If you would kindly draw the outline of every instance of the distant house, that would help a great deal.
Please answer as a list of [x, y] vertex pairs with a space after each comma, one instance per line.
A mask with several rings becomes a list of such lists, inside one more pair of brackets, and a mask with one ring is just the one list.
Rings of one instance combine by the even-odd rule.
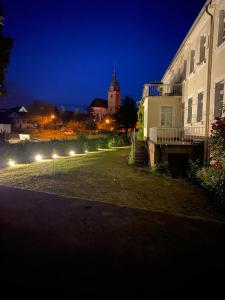
[[95, 98], [90, 105], [89, 108], [90, 113], [94, 116], [96, 120], [101, 121], [107, 115], [108, 111], [108, 101], [103, 99], [97, 98]]
[[11, 126], [13, 130], [22, 129], [26, 129], [32, 127], [32, 125], [29, 121], [28, 114], [28, 110], [23, 106], [17, 106], [12, 108], [6, 109], [0, 109], [0, 120], [4, 120], [5, 123], [11, 124]]
[[1, 115], [1, 112], [0, 114], [0, 132], [4, 132], [9, 133], [11, 132], [11, 128], [10, 119], [5, 115]]

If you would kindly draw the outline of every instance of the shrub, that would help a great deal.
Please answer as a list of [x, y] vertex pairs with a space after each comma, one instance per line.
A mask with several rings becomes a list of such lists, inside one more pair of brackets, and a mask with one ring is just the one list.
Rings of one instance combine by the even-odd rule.
[[138, 108], [138, 113], [137, 111], [138, 119], [137, 126], [139, 129], [137, 135], [137, 140], [143, 140], [144, 136], [144, 107], [142, 103], [141, 102]]
[[210, 166], [201, 169], [197, 171], [196, 175], [199, 182], [203, 187], [212, 192], [216, 195], [216, 200], [220, 203], [225, 204], [225, 117], [215, 119], [217, 120], [212, 124], [212, 128], [210, 140]]
[[84, 153], [85, 150], [91, 151], [95, 151], [99, 148], [104, 148], [104, 149], [108, 148], [109, 143], [111, 139], [110, 137], [104, 137], [92, 139], [89, 139], [82, 135], [76, 139], [66, 140], [54, 140], [42, 142], [38, 142], [26, 141], [16, 144], [5, 144], [1, 146], [1, 156], [2, 162], [6, 162], [10, 159], [15, 159], [19, 163], [28, 163], [34, 160], [35, 155], [38, 153], [42, 154], [45, 158], [50, 158], [54, 152], [62, 156], [68, 156], [69, 151], [73, 150], [77, 153]]
[[163, 162], [161, 163], [155, 164], [152, 168], [152, 173], [157, 173], [169, 175], [169, 171], [168, 164], [167, 162]]
[[187, 173], [189, 180], [191, 180], [193, 182], [197, 182], [198, 180], [197, 176], [197, 172], [200, 170], [201, 166], [201, 161], [199, 160], [194, 161], [190, 160], [189, 159], [189, 164], [188, 168]]
[[135, 163], [134, 154], [134, 146], [132, 142], [131, 148], [128, 159], [128, 163], [129, 165], [133, 165]]
[[121, 147], [126, 146], [131, 144], [131, 141], [129, 137], [126, 137], [126, 135], [120, 135], [117, 133], [113, 133], [111, 137], [108, 145], [110, 147]]
[[225, 203], [225, 167], [221, 169], [218, 169], [212, 166], [208, 166], [210, 167], [203, 168], [197, 171], [197, 178], [198, 178], [201, 185], [208, 190], [214, 193], [218, 202], [224, 205]]

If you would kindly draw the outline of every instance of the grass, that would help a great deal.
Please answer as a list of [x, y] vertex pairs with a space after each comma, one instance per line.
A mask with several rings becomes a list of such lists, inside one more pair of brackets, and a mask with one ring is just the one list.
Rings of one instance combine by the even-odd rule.
[[15, 167], [0, 170], [0, 183], [4, 185], [45, 192], [62, 195], [70, 197], [77, 197], [105, 202], [123, 206], [131, 207], [149, 210], [153, 210], [193, 217], [197, 217], [213, 219], [219, 219], [224, 218], [210, 206], [207, 196], [201, 189], [183, 180], [175, 180], [169, 177], [150, 173], [148, 169], [139, 169], [132, 167], [127, 164], [127, 160], [129, 152], [129, 148], [96, 152], [55, 160], [45, 160], [45, 161], [28, 165], [19, 165]]

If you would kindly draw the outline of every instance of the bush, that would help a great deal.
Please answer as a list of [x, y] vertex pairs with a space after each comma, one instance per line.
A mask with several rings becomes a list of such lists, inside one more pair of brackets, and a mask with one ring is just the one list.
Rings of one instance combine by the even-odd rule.
[[152, 173], [157, 173], [169, 175], [169, 171], [168, 164], [167, 162], [163, 162], [161, 163], [155, 164], [152, 168]]
[[135, 163], [134, 154], [134, 146], [132, 142], [131, 148], [128, 159], [128, 163], [129, 165], [133, 165]]
[[117, 133], [115, 133], [111, 136], [108, 147], [120, 147], [127, 146], [131, 144], [131, 141], [129, 137], [126, 137], [126, 135], [120, 135]]
[[5, 144], [1, 146], [1, 158], [4, 163], [10, 159], [15, 159], [19, 163], [28, 163], [33, 161], [36, 154], [41, 153], [45, 158], [50, 158], [54, 152], [62, 156], [68, 156], [69, 151], [73, 150], [77, 153], [84, 153], [86, 150], [91, 151], [95, 151], [100, 148], [108, 149], [111, 139], [110, 137], [104, 137], [92, 139], [89, 139], [82, 135], [76, 139], [68, 140], [55, 140], [40, 142], [25, 141], [17, 144]]
[[201, 166], [201, 161], [199, 160], [194, 161], [190, 160], [189, 159], [189, 164], [187, 172], [188, 178], [190, 181], [194, 182], [198, 182], [197, 172], [200, 170]]
[[215, 119], [217, 120], [212, 124], [212, 128], [210, 140], [210, 166], [201, 169], [196, 172], [196, 176], [200, 184], [205, 188], [214, 194], [218, 203], [225, 205], [225, 117]]
[[202, 186], [208, 190], [214, 193], [218, 202], [224, 205], [225, 203], [225, 168], [219, 169], [216, 168], [212, 166], [208, 166], [210, 167], [203, 168], [198, 171], [197, 172], [197, 177], [201, 185]]
[[88, 138], [84, 135], [80, 135], [77, 139], [70, 139], [72, 140], [65, 139], [46, 141], [41, 142], [27, 141], [21, 142], [17, 144], [13, 144], [3, 143], [0, 149], [0, 164], [5, 165], [8, 160], [11, 159], [15, 160], [18, 163], [29, 163], [35, 160], [34, 159], [35, 155], [40, 154], [46, 158], [50, 158], [54, 152], [61, 156], [68, 156], [68, 153], [72, 150], [78, 153], [84, 153], [86, 150], [91, 151], [95, 151], [99, 149], [106, 149], [110, 147], [119, 147], [127, 145], [131, 142], [124, 136], [117, 135], [113, 136], [105, 136], [93, 138]]

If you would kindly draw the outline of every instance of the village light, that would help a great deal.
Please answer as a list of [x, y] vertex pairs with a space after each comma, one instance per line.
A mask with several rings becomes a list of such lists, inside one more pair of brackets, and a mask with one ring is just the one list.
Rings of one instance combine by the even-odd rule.
[[55, 152], [52, 156], [53, 159], [57, 159], [59, 157]]
[[109, 119], [106, 119], [105, 123], [106, 122], [108, 125], [109, 123]]
[[38, 162], [42, 161], [43, 159], [43, 157], [39, 154], [35, 156], [35, 160]]
[[12, 167], [14, 167], [16, 164], [17, 163], [13, 160], [9, 160], [8, 165]]
[[69, 153], [70, 156], [74, 156], [75, 155], [75, 151], [71, 150]]
[[51, 115], [51, 118], [54, 119], [55, 117], [55, 115]]

